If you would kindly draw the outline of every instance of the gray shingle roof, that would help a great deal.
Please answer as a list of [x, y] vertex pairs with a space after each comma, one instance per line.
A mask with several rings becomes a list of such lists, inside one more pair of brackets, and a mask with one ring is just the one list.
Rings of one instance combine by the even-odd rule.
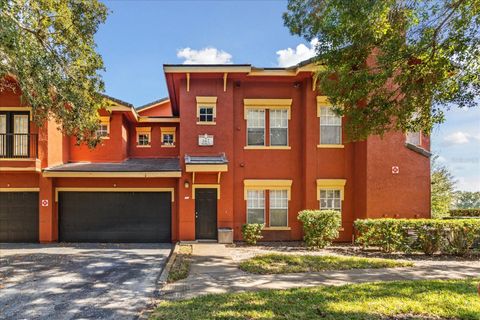
[[197, 156], [185, 155], [185, 163], [188, 164], [226, 164], [229, 162], [226, 158], [225, 154], [219, 154], [221, 155]]
[[144, 109], [159, 103], [165, 102], [165, 101], [169, 100], [169, 97], [166, 97], [159, 99], [146, 104], [138, 107], [136, 107], [137, 112], [138, 111], [140, 111]]
[[119, 163], [69, 163], [51, 167], [44, 169], [48, 172], [153, 172], [176, 171], [181, 171], [179, 160], [178, 158], [158, 158], [146, 159], [132, 158]]

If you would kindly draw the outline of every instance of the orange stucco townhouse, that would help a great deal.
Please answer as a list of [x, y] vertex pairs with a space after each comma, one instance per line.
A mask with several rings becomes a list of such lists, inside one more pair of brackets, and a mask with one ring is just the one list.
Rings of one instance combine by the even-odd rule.
[[182, 240], [216, 240], [219, 228], [232, 228], [235, 240], [241, 239], [241, 226], [246, 223], [265, 223], [263, 234], [266, 240], [301, 240], [303, 231], [296, 215], [303, 209], [337, 209], [342, 213], [342, 229], [339, 241], [351, 241], [353, 234], [353, 222], [360, 218], [424, 218], [430, 216], [430, 184], [429, 137], [413, 133], [390, 132], [382, 138], [373, 136], [364, 141], [348, 142], [344, 132], [345, 120], [333, 113], [325, 96], [315, 88], [312, 64], [302, 63], [290, 68], [256, 68], [250, 65], [164, 65], [169, 97], [136, 108], [128, 103], [108, 96], [109, 106], [99, 112], [101, 125], [97, 133], [103, 139], [96, 149], [76, 145], [74, 138], [62, 135], [53, 119], [38, 128], [32, 121], [31, 109], [22, 102], [21, 94], [7, 91], [0, 93], [0, 242], [168, 242]]

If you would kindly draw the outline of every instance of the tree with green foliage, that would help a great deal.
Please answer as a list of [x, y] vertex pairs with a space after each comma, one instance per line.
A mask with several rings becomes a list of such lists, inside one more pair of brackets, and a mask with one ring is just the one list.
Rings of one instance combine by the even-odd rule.
[[480, 208], [480, 191], [475, 192], [465, 191], [456, 191], [454, 194], [453, 208], [458, 209], [473, 209]]
[[22, 95], [22, 100], [32, 108], [34, 120], [40, 124], [53, 115], [65, 133], [76, 136], [78, 142], [96, 143], [94, 132], [98, 124], [97, 109], [103, 105], [104, 99], [101, 93], [105, 87], [98, 72], [104, 68], [101, 56], [96, 51], [94, 37], [99, 25], [105, 21], [108, 9], [99, 0], [0, 0], [0, 92], [4, 90], [19, 90]]
[[448, 215], [453, 198], [454, 194], [454, 189], [456, 182], [453, 175], [450, 172], [447, 167], [438, 163], [438, 156], [434, 156], [432, 159], [431, 168], [431, 208], [432, 218], [439, 218], [444, 217]]
[[293, 34], [304, 36], [308, 41], [318, 37], [316, 61], [322, 65], [317, 74], [319, 88], [329, 99], [337, 113], [348, 117], [347, 132], [351, 140], [363, 139], [372, 134], [382, 134], [393, 129], [429, 133], [434, 124], [444, 122], [444, 109], [451, 105], [462, 107], [473, 107], [480, 92], [480, 0], [357, 0], [353, 1], [337, 0], [288, 0], [288, 10], [284, 15], [284, 22]]

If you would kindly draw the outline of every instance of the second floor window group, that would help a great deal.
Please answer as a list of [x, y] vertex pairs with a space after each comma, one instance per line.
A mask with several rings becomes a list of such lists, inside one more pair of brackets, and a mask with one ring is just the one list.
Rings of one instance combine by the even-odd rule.
[[[288, 110], [282, 109], [247, 109], [247, 146], [267, 146], [266, 135], [269, 134], [269, 146], [288, 146]], [[268, 134], [267, 131], [267, 116], [268, 118]]]

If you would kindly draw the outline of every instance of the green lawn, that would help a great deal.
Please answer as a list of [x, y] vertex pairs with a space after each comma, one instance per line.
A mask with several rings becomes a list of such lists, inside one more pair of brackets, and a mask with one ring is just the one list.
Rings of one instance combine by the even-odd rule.
[[474, 280], [454, 280], [444, 281], [436, 280], [385, 282], [349, 285], [337, 287], [333, 286], [286, 290], [274, 290], [229, 294], [210, 295], [182, 301], [160, 303], [151, 316], [150, 320], [157, 319], [195, 320], [222, 319], [248, 320], [259, 319], [292, 319], [296, 320], [311, 319], [329, 319], [336, 320], [341, 319], [348, 320], [393, 319], [397, 317], [403, 319], [480, 319], [480, 299], [477, 294], [476, 285], [480, 279]]
[[332, 270], [364, 269], [373, 268], [382, 268], [405, 267], [414, 266], [409, 262], [405, 262], [386, 259], [371, 258], [351, 257], [327, 256], [297, 255], [277, 254], [267, 254], [254, 257], [241, 262], [240, 267], [244, 271], [257, 274], [274, 274], [287, 273], [314, 272]]

